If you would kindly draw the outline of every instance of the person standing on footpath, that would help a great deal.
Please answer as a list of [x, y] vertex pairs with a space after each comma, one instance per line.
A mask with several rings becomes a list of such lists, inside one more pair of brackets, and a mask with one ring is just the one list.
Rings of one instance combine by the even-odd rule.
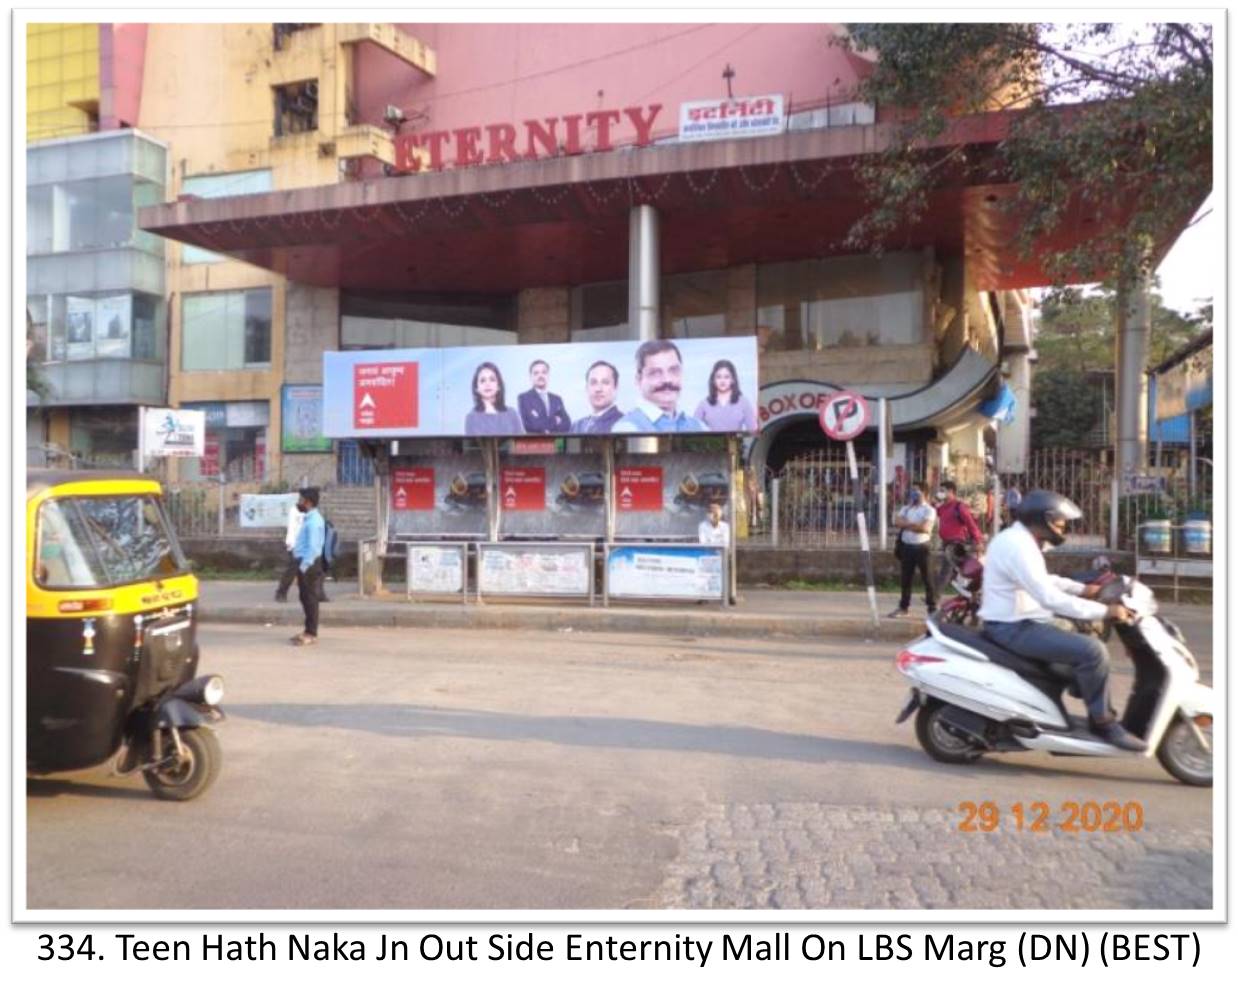
[[899, 510], [894, 523], [899, 530], [895, 549], [896, 557], [900, 562], [901, 597], [899, 607], [888, 615], [892, 618], [907, 616], [910, 608], [914, 575], [918, 568], [924, 583], [927, 612], [932, 615], [936, 608], [936, 597], [929, 562], [929, 552], [933, 529], [937, 516], [933, 507], [925, 500], [923, 483], [915, 483], [909, 493], [909, 502]]
[[298, 585], [299, 595], [305, 618], [304, 631], [291, 639], [292, 644], [298, 647], [317, 643], [319, 614], [319, 597], [323, 565], [321, 560], [325, 542], [325, 522], [318, 508], [319, 496], [317, 487], [301, 489], [298, 506], [305, 516], [294, 547], [294, 552], [298, 565]]
[[936, 579], [936, 589], [941, 592], [951, 579], [955, 571], [972, 551], [983, 553], [985, 546], [984, 536], [969, 506], [958, 498], [956, 483], [945, 480], [938, 489], [936, 510], [940, 537], [943, 545], [941, 563]]
[[300, 509], [300, 498], [298, 494], [298, 501], [289, 507], [286, 533], [284, 542], [287, 553], [286, 564], [277, 586], [274, 601], [279, 602], [286, 602], [288, 598], [288, 591], [297, 576], [298, 570], [297, 560], [294, 554], [294, 548], [305, 516]]

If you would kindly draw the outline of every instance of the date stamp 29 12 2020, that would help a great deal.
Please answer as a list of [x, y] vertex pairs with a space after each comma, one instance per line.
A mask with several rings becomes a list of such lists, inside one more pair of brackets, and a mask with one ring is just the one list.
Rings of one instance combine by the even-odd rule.
[[961, 818], [956, 827], [957, 831], [991, 833], [1005, 828], [1020, 832], [1046, 833], [1054, 830], [1071, 833], [1095, 833], [1136, 832], [1144, 829], [1144, 813], [1142, 804], [1136, 801], [1064, 801], [1055, 807], [1045, 801], [1017, 802], [1003, 807], [992, 801], [962, 801], [956, 809]]

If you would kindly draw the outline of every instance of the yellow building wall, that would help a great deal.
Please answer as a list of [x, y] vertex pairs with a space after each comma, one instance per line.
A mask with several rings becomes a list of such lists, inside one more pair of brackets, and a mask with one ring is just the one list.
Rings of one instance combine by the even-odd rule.
[[[272, 24], [236, 24], [152, 25], [149, 30], [140, 129], [168, 141], [171, 147], [168, 200], [178, 196], [187, 177], [270, 168], [273, 190], [330, 184], [339, 181], [339, 162], [334, 152], [324, 155], [320, 145], [328, 144], [346, 127], [344, 111], [351, 49], [337, 44], [338, 26], [325, 24], [289, 35], [281, 52], [274, 52]], [[275, 273], [233, 261], [204, 264], [183, 264], [180, 244], [169, 241], [166, 254], [171, 313], [169, 402], [248, 400], [267, 400], [270, 413], [267, 435], [267, 479], [282, 478], [280, 391], [284, 378], [285, 280]], [[270, 369], [188, 373], [181, 370], [182, 299], [186, 293], [271, 286], [272, 290], [272, 336]], [[312, 79], [318, 80], [318, 131], [274, 137], [274, 86]]]
[[89, 133], [97, 117], [100, 94], [99, 50], [99, 24], [28, 24], [27, 28], [26, 89], [26, 141], [34, 142]]

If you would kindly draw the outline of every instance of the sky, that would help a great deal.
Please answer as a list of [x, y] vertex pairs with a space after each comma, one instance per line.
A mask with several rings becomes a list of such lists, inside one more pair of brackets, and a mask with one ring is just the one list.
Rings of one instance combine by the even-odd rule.
[[1161, 282], [1161, 295], [1166, 306], [1177, 311], [1189, 313], [1197, 310], [1201, 298], [1213, 298], [1222, 278], [1221, 263], [1224, 257], [1224, 242], [1222, 221], [1214, 207], [1214, 196], [1210, 195], [1197, 216], [1197, 222], [1184, 231], [1166, 256], [1157, 272]]

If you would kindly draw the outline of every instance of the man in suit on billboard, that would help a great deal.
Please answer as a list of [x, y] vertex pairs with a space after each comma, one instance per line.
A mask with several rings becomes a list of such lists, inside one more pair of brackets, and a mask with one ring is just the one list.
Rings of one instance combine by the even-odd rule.
[[565, 434], [570, 431], [571, 422], [561, 397], [548, 392], [549, 365], [541, 359], [533, 361], [529, 369], [532, 388], [518, 396], [518, 409], [526, 434]]
[[610, 363], [604, 360], [597, 360], [588, 370], [586, 376], [587, 395], [592, 409], [592, 414], [574, 422], [571, 429], [573, 434], [609, 433], [615, 422], [621, 418], [623, 413], [615, 404], [619, 375], [617, 369]]

